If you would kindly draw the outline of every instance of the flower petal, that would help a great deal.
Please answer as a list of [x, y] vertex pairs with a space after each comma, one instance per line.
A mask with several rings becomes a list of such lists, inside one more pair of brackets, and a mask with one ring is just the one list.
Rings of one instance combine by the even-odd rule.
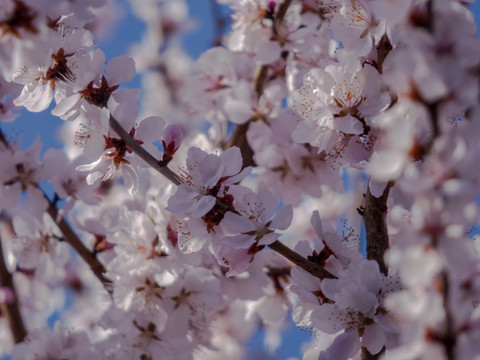
[[293, 214], [293, 208], [290, 204], [281, 208], [274, 217], [270, 226], [271, 229], [285, 230], [286, 229], [290, 226], [292, 220]]
[[224, 217], [221, 223], [226, 231], [232, 234], [238, 234], [256, 230], [252, 222], [250, 221], [244, 216], [239, 215], [232, 212], [227, 212]]
[[136, 73], [135, 67], [135, 63], [133, 59], [127, 56], [121, 56], [111, 59], [108, 63], [105, 72], [105, 74], [110, 86], [117, 85], [121, 82], [128, 82], [132, 80]]

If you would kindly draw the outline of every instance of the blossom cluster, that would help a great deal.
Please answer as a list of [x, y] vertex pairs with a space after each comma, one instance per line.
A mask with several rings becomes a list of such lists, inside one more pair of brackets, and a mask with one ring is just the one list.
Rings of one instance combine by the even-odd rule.
[[[129, 0], [136, 15], [147, 24], [141, 43], [131, 47], [131, 54], [110, 58], [95, 44], [116, 8], [114, 0], [63, 1], [5, 0], [0, 6], [0, 123], [15, 121], [23, 108], [33, 113], [47, 111], [65, 121], [60, 134], [65, 148], [43, 150], [40, 138], [27, 150], [0, 130], [0, 353], [19, 359], [244, 359], [246, 344], [259, 325], [266, 329], [266, 345], [274, 351], [289, 318], [313, 335], [302, 359], [479, 359], [480, 243], [475, 231], [479, 223], [480, 172], [478, 166], [480, 45], [471, 11], [463, 0], [219, 0], [215, 5], [229, 7], [232, 27], [194, 62], [181, 48], [181, 34], [192, 26], [184, 0]], [[137, 73], [142, 76], [142, 90], [125, 87]]]

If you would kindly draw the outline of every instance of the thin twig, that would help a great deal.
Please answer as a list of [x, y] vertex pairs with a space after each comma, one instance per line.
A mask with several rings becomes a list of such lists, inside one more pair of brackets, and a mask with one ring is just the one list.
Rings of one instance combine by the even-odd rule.
[[[0, 231], [0, 285], [4, 288], [9, 289], [13, 295], [13, 299], [10, 301], [6, 301], [0, 304], [0, 308], [2, 313], [7, 319], [14, 342], [19, 343], [25, 339], [27, 332], [21, 315], [17, 293], [13, 281], [12, 275], [8, 270], [6, 265], [1, 238], [2, 236], [2, 231]], [[9, 232], [13, 232], [10, 225], [2, 216], [1, 223], [2, 230], [7, 230], [7, 226], [9, 228]]]
[[111, 281], [103, 275], [107, 271], [103, 265], [90, 250], [89, 251], [68, 223], [63, 217], [58, 215], [58, 210], [54, 202], [51, 201], [47, 198], [49, 205], [47, 212], [60, 229], [66, 242], [72, 246], [72, 247], [89, 266], [95, 275], [102, 283], [107, 291], [111, 293]]
[[177, 186], [181, 184], [182, 182], [178, 176], [166, 166], [160, 164], [158, 160], [154, 157], [133, 139], [118, 122], [114, 117], [110, 115], [109, 123], [111, 128], [116, 132], [125, 143], [128, 148], [134, 152], [148, 164], [160, 173], [170, 181]]
[[289, 260], [293, 263], [305, 270], [311, 274], [321, 279], [326, 278], [332, 279], [336, 279], [337, 277], [317, 264], [305, 258], [282, 243], [277, 240], [268, 246], [273, 250], [283, 256]]

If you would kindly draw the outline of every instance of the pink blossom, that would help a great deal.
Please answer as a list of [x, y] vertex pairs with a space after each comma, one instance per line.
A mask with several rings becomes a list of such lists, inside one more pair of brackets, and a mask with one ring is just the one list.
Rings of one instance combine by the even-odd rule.
[[245, 270], [257, 252], [277, 240], [280, 235], [274, 230], [285, 230], [290, 225], [293, 214], [293, 209], [291, 205], [283, 206], [277, 213], [278, 202], [273, 195], [267, 190], [262, 190], [257, 194], [252, 192], [247, 194], [239, 201], [235, 203], [235, 208], [236, 212], [227, 212], [224, 217], [221, 223], [227, 234], [231, 234], [214, 245], [219, 248], [217, 257], [230, 268], [229, 276], [237, 274]]
[[246, 168], [242, 170], [242, 159], [238, 148], [233, 147], [224, 152], [219, 156], [212, 154], [208, 154], [197, 148], [191, 147], [188, 152], [187, 165], [184, 171], [184, 183], [179, 186], [176, 192], [168, 201], [168, 210], [176, 214], [181, 214], [196, 217], [203, 217], [215, 204], [217, 196], [223, 196], [225, 187], [239, 182], [248, 175], [250, 168]]
[[173, 124], [166, 127], [163, 133], [162, 144], [164, 149], [164, 153], [162, 159], [163, 163], [166, 164], [173, 158], [173, 156], [180, 146], [183, 139], [183, 132], [181, 128], [177, 125]]

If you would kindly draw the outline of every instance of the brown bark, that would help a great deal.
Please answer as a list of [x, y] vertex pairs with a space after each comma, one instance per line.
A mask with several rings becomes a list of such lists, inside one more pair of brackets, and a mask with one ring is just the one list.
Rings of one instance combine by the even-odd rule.
[[377, 198], [371, 194], [369, 186], [365, 195], [365, 204], [361, 212], [364, 221], [366, 233], [367, 255], [367, 259], [375, 260], [378, 264], [381, 272], [386, 275], [388, 271], [384, 261], [384, 255], [389, 246], [389, 240], [386, 223], [387, 204], [390, 188], [392, 185], [389, 183], [384, 190], [381, 196]]
[[321, 279], [326, 278], [332, 279], [336, 279], [337, 277], [326, 270], [319, 265], [305, 258], [277, 240], [273, 243], [269, 245], [271, 249], [280, 254], [295, 264], [311, 274]]
[[[10, 329], [12, 337], [15, 343], [20, 343], [25, 339], [27, 332], [21, 315], [18, 298], [13, 281], [12, 275], [7, 268], [3, 251], [2, 240], [2, 231], [0, 231], [0, 286], [11, 290], [14, 298], [11, 302], [0, 303], [1, 314], [7, 319]], [[4, 219], [0, 219], [2, 230], [6, 229], [11, 226]], [[13, 236], [13, 230], [10, 230]]]
[[134, 152], [148, 164], [160, 173], [169, 180], [176, 185], [183, 183], [178, 176], [173, 172], [165, 165], [163, 165], [148, 152], [128, 134], [113, 116], [110, 116], [109, 122], [111, 127], [120, 137], [125, 143], [128, 149], [132, 150]]

